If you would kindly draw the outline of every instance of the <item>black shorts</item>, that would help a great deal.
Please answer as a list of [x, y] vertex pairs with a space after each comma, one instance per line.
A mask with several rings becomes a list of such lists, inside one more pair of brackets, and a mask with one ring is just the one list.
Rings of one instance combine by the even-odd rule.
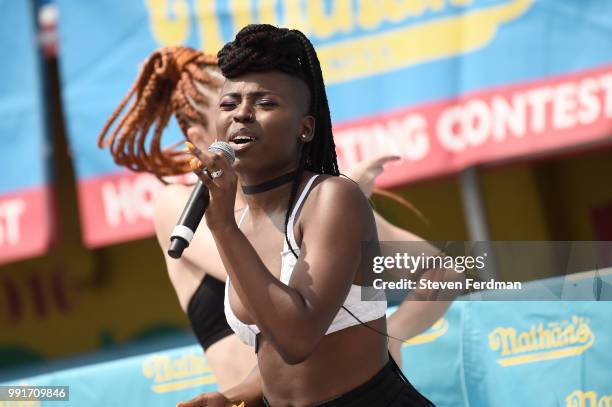
[[[373, 377], [365, 383], [350, 391], [334, 399], [315, 405], [317, 407], [416, 407], [425, 407], [434, 406], [434, 404], [416, 390], [404, 375], [393, 359], [389, 356], [389, 362]], [[264, 404], [269, 407], [270, 406], [264, 396]]]

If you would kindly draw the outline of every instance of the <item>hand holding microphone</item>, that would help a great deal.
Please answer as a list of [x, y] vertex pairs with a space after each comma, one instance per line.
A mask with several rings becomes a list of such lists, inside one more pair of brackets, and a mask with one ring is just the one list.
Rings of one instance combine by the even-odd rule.
[[[225, 142], [217, 141], [210, 145], [208, 149], [208, 154], [203, 153], [196, 148], [190, 148], [195, 155], [204, 165], [200, 176], [170, 237], [171, 242], [168, 251], [168, 255], [176, 259], [180, 258], [185, 248], [188, 247], [199, 224], [207, 209], [210, 201], [209, 190], [214, 199], [220, 200], [219, 190], [224, 185], [214, 180], [223, 177], [226, 172], [233, 172], [231, 166], [235, 159], [234, 151], [230, 145]], [[234, 200], [231, 200], [231, 212], [233, 217], [235, 194], [235, 182], [234, 185]], [[216, 153], [222, 153], [218, 156]], [[225, 204], [229, 204], [229, 200]]]

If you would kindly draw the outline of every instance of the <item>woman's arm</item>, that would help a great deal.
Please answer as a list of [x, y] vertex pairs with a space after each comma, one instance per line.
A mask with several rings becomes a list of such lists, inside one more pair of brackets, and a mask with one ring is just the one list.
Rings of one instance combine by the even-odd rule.
[[[430, 289], [425, 289], [417, 287], [409, 292], [396, 311], [388, 319], [389, 347], [392, 355], [400, 367], [402, 363], [400, 350], [403, 343], [393, 337], [405, 341], [421, 333], [430, 327], [445, 314], [457, 293], [448, 291], [443, 293]], [[429, 255], [440, 255], [440, 250], [428, 243], [418, 236], [391, 224], [379, 214], [375, 213], [376, 224], [381, 245], [381, 255], [386, 256], [393, 256], [397, 252], [383, 242], [419, 242], [418, 247], [414, 247], [414, 252]], [[463, 281], [464, 275], [451, 270], [443, 269], [435, 269], [413, 274], [417, 277], [434, 281]], [[422, 298], [439, 298], [443, 299], [429, 301]]]
[[[389, 336], [393, 338], [399, 338], [405, 341], [421, 333], [427, 329], [446, 313], [453, 299], [429, 301], [423, 299], [437, 295], [435, 291], [418, 288], [409, 292], [396, 312], [389, 317], [387, 327]], [[392, 224], [375, 212], [375, 216], [378, 238], [381, 243], [381, 255], [391, 256], [395, 255], [395, 251], [383, 242], [421, 242], [414, 251], [418, 253], [422, 252], [428, 255], [438, 254], [439, 250], [416, 235]], [[373, 193], [375, 180], [383, 171], [383, 167], [386, 163], [399, 159], [394, 156], [381, 156], [358, 163], [345, 171], [348, 176], [357, 182], [368, 198]], [[450, 270], [430, 270], [418, 275], [421, 278], [439, 281], [459, 281], [464, 279], [463, 275]], [[389, 348], [395, 360], [401, 365], [400, 348], [403, 343], [395, 339], [389, 339]]]
[[293, 364], [301, 362], [309, 356], [324, 335], [347, 295], [361, 260], [362, 242], [375, 238], [372, 214], [365, 197], [353, 183], [339, 178], [329, 178], [313, 189], [302, 210], [302, 236], [301, 253], [288, 286], [282, 283], [267, 269], [250, 243], [234, 223], [223, 227], [211, 229], [227, 271], [239, 297], [264, 336], [269, 340], [287, 363]]
[[192, 147], [192, 152], [198, 157], [192, 164], [196, 169], [199, 165], [223, 171], [223, 176], [213, 179], [200, 174], [200, 178], [209, 189], [211, 198], [206, 215], [207, 224], [212, 233], [225, 268], [241, 301], [262, 333], [285, 361], [290, 364], [300, 363], [310, 355], [324, 335], [347, 295], [361, 261], [362, 243], [376, 240], [375, 227], [372, 212], [364, 195], [354, 183], [339, 177], [328, 178], [313, 188], [301, 211], [302, 242], [300, 248], [301, 252], [288, 285], [284, 284], [270, 272], [246, 237], [237, 226], [233, 211], [236, 196], [237, 178], [235, 171], [221, 154], [212, 154]]

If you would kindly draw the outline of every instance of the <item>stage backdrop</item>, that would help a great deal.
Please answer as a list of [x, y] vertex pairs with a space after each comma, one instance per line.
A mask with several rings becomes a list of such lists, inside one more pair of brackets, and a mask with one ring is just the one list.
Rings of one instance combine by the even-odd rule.
[[[473, 164], [522, 159], [612, 142], [612, 2], [607, 1], [505, 0], [369, 1], [365, 0], [307, 1], [285, 0], [163, 0], [79, 2], [60, 0], [60, 58], [66, 118], [79, 181], [79, 195], [84, 238], [87, 246], [98, 246], [151, 234], [152, 197], [160, 186], [152, 177], [124, 173], [114, 164], [106, 151], [98, 151], [95, 140], [103, 124], [131, 85], [144, 58], [157, 47], [182, 43], [213, 54], [243, 26], [252, 22], [265, 22], [301, 29], [312, 39], [319, 53], [328, 89], [340, 162], [343, 168], [365, 158], [386, 153], [399, 155], [403, 159], [388, 166], [378, 185], [385, 188], [419, 179], [453, 173]], [[168, 141], [180, 137], [174, 124]]]
[[51, 219], [48, 161], [49, 149], [42, 105], [41, 70], [35, 33], [35, 16], [31, 7], [32, 1], [22, 1], [0, 0], [0, 40], [4, 60], [0, 67], [0, 147], [0, 264], [18, 259], [40, 255], [48, 248], [52, 234]]

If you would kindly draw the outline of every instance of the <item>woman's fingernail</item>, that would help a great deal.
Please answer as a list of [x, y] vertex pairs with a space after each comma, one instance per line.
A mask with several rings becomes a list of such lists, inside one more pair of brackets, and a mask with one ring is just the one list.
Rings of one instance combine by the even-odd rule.
[[192, 170], [192, 171], [196, 171], [200, 170], [203, 166], [201, 162], [196, 158], [195, 158], [191, 160], [190, 160], [189, 164]]

